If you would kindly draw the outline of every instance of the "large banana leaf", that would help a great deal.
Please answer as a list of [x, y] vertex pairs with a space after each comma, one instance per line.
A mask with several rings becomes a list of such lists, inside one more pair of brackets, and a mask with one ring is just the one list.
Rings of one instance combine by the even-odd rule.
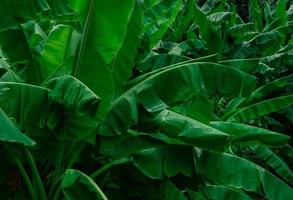
[[[123, 135], [112, 137], [106, 138], [102, 141], [101, 145], [100, 152], [113, 158], [117, 160], [127, 158], [133, 158], [133, 164], [145, 174], [150, 177], [158, 179], [163, 179], [164, 176], [173, 176], [179, 173], [183, 173], [187, 176], [192, 176], [193, 174], [194, 167], [192, 151], [192, 147], [189, 147], [181, 145], [168, 145], [150, 137], [143, 135], [133, 135], [123, 134]], [[187, 155], [185, 156], [179, 156], [181, 155]]]
[[[48, 128], [52, 130], [58, 128], [65, 134], [72, 137], [84, 138], [93, 132], [97, 125], [97, 123], [94, 119], [99, 105], [100, 99], [87, 87], [75, 78], [68, 76], [64, 76], [52, 80], [45, 85], [49, 88], [35, 86], [21, 83], [0, 83], [0, 104], [3, 109], [9, 116], [16, 120], [20, 127], [25, 129], [34, 127], [43, 128]], [[68, 116], [66, 120], [64, 118]]]
[[[188, 63], [181, 65], [176, 65], [172, 67], [160, 69], [156, 73], [152, 72], [142, 80], [116, 99], [112, 104], [106, 118], [100, 127], [99, 134], [104, 135], [113, 135], [120, 134], [126, 131], [129, 127], [137, 122], [138, 111], [139, 96], [143, 96], [144, 92], [148, 92], [148, 102], [155, 102], [150, 104], [156, 105], [156, 102], [163, 102], [163, 104], [174, 105], [188, 100], [199, 95], [213, 95], [218, 94], [222, 96], [247, 96], [254, 86], [255, 82], [255, 78], [252, 76], [237, 70], [235, 70], [226, 66], [210, 63]], [[164, 106], [158, 106], [164, 109]]]
[[144, 40], [148, 41], [149, 43], [149, 49], [153, 48], [163, 36], [164, 34], [175, 19], [176, 16], [181, 8], [182, 4], [183, 3], [179, 0], [162, 0], [155, 4], [148, 4], [151, 7], [147, 7], [147, 4], [144, 5], [146, 7], [144, 13]]
[[122, 45], [112, 64], [111, 63], [111, 68], [114, 74], [114, 82], [116, 87], [116, 91], [119, 91], [131, 75], [132, 71], [132, 67], [134, 66], [134, 60], [140, 40], [140, 34], [141, 36], [143, 22], [142, 21], [142, 13], [141, 9], [138, 4], [135, 4], [131, 17], [128, 24], [126, 36], [125, 37]]
[[285, 199], [288, 197], [293, 196], [293, 189], [285, 183], [266, 170], [255, 164], [244, 159], [230, 154], [224, 153], [219, 153], [203, 151], [203, 152], [198, 153], [197, 164], [197, 172], [203, 176], [204, 176], [206, 180], [214, 184], [221, 184], [235, 188], [239, 188], [248, 191], [257, 193], [270, 200], [281, 199]]
[[[53, 106], [51, 115], [47, 121], [47, 125], [51, 129], [59, 128], [62, 127], [61, 130], [65, 135], [81, 139], [85, 138], [90, 135], [97, 126], [98, 122], [94, 119], [98, 110], [100, 99], [98, 96], [85, 85], [78, 80], [73, 77], [69, 76], [63, 76], [58, 78], [50, 80], [46, 85], [46, 87], [52, 89], [49, 93], [49, 103]], [[62, 105], [63, 109], [58, 110], [58, 105]], [[64, 119], [62, 119], [62, 110], [65, 112]], [[56, 104], [57, 110], [54, 107]]]
[[20, 128], [35, 127], [41, 128], [45, 126], [45, 114], [48, 110], [48, 94], [49, 90], [45, 88], [26, 84], [22, 83], [8, 82], [2, 82], [0, 85], [0, 105], [3, 110], [7, 113], [9, 117], [13, 118], [18, 124]]
[[61, 74], [70, 74], [71, 70], [71, 66], [73, 62], [73, 57], [77, 47], [79, 40], [79, 36], [77, 33], [73, 34], [73, 27], [66, 25], [57, 25], [49, 32], [48, 37], [44, 46], [41, 53], [40, 60], [40, 67], [42, 75], [42, 79], [45, 80], [52, 76], [55, 73], [62, 68], [62, 73], [58, 72]]
[[275, 80], [264, 85], [258, 88], [250, 94], [249, 102], [254, 102], [258, 100], [264, 99], [265, 97], [274, 93], [275, 92], [281, 91], [281, 90], [289, 87], [292, 86], [293, 82], [293, 74], [286, 76]]
[[285, 96], [277, 97], [270, 99], [242, 108], [239, 109], [231, 112], [234, 112], [226, 119], [229, 121], [237, 121], [241, 122], [251, 120], [280, 110], [289, 106], [293, 104], [293, 95], [289, 95]]
[[252, 142], [256, 141], [262, 143], [266, 145], [270, 145], [274, 146], [286, 144], [289, 142], [290, 138], [289, 136], [278, 133], [264, 129], [248, 125], [238, 123], [226, 122], [211, 122], [210, 125], [215, 128], [231, 135], [231, 140], [237, 142]]
[[83, 26], [83, 30], [80, 47], [75, 59], [76, 60], [71, 74], [76, 77], [89, 87], [92, 90], [102, 99], [100, 108], [98, 113], [98, 117], [101, 118], [106, 112], [114, 94], [115, 87], [113, 78], [112, 65], [115, 64], [117, 57], [125, 39], [127, 32], [127, 27], [134, 9], [135, 1], [133, 0], [115, 0], [110, 3], [102, 0], [91, 0], [86, 10], [84, 8], [87, 3], [86, 1], [82, 3], [78, 1], [74, 1], [71, 6], [78, 11], [81, 16]]
[[26, 145], [30, 145], [30, 146], [35, 144], [35, 142], [31, 139], [22, 133], [20, 131], [18, 128], [9, 118], [0, 107], [0, 122], [1, 126], [0, 133], [0, 141], [3, 142], [13, 142], [20, 143]]
[[[167, 146], [164, 146], [151, 148], [147, 148], [133, 153], [133, 164], [139, 169], [146, 175], [151, 178], [159, 179], [163, 179], [165, 176], [170, 177], [174, 176], [181, 173], [187, 176], [192, 176], [194, 173], [194, 163], [192, 151], [192, 148], [183, 146], [175, 145], [171, 145]], [[186, 156], [179, 156], [184, 155]]]
[[256, 145], [248, 147], [254, 151], [257, 156], [263, 159], [267, 164], [268, 165], [276, 171], [283, 179], [287, 181], [292, 185], [293, 183], [293, 172], [283, 159], [275, 153], [269, 148], [265, 146], [261, 145]]
[[242, 107], [250, 105], [253, 103], [257, 103], [258, 101], [263, 100], [268, 96], [269, 96], [275, 93], [279, 93], [282, 91], [286, 92], [286, 91], [290, 89], [290, 88], [292, 84], [293, 78], [292, 74], [275, 80], [268, 83], [258, 88], [252, 92], [249, 98], [236, 98], [232, 99], [226, 107], [225, 112], [226, 113], [228, 113], [238, 108], [238, 107]]
[[89, 177], [85, 174], [77, 170], [71, 169], [67, 169], [62, 178], [61, 187], [66, 200], [72, 200], [89, 199], [104, 200], [108, 200], [104, 193], [103, 192], [95, 182]]
[[186, 116], [168, 110], [164, 110], [155, 117], [154, 122], [157, 126], [160, 132], [164, 133], [169, 137], [180, 140], [188, 144], [199, 147], [207, 149], [214, 150], [224, 149], [225, 146], [229, 137], [229, 135], [224, 132], [220, 131], [202, 123]]

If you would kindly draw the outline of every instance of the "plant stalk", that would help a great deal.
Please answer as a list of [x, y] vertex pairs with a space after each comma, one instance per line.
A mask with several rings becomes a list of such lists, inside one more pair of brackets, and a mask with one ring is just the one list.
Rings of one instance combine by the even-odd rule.
[[89, 176], [93, 179], [94, 179], [98, 176], [114, 166], [128, 163], [132, 161], [132, 159], [128, 158], [122, 158], [124, 159], [115, 160], [109, 163], [98, 169]]
[[36, 182], [37, 185], [40, 193], [41, 200], [47, 200], [47, 199], [44, 187], [41, 179], [40, 176], [39, 172], [37, 168], [33, 157], [29, 150], [25, 148], [24, 151], [27, 159], [32, 171], [33, 177], [35, 178]]

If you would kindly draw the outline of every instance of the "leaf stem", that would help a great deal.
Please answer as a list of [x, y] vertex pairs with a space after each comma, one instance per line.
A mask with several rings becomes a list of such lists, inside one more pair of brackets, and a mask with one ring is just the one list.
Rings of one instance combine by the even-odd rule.
[[98, 176], [114, 166], [128, 163], [132, 161], [132, 159], [128, 158], [122, 158], [124, 159], [115, 160], [109, 163], [98, 169], [89, 176], [93, 179], [94, 179]]
[[40, 177], [40, 175], [35, 163], [34, 159], [32, 155], [28, 149], [24, 148], [24, 151], [27, 159], [32, 171], [33, 177], [35, 178], [36, 182], [37, 185], [40, 193], [41, 200], [45, 200], [47, 199], [46, 195], [42, 181]]
[[15, 155], [10, 151], [10, 147], [6, 145], [3, 145], [4, 147], [7, 151], [10, 156], [15, 162], [20, 173], [24, 181], [31, 196], [32, 200], [37, 200], [36, 192], [35, 191], [31, 181], [26, 171], [18, 157]]

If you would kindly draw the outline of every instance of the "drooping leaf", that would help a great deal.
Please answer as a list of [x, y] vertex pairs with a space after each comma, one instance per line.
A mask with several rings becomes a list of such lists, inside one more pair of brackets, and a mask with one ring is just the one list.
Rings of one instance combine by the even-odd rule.
[[69, 169], [65, 171], [65, 172], [62, 179], [61, 186], [64, 195], [66, 200], [70, 200], [89, 199], [104, 200], [108, 200], [104, 193], [103, 192], [95, 182], [89, 177], [85, 174], [78, 170], [70, 169]]
[[[139, 102], [137, 95], [141, 95], [146, 91], [152, 91], [149, 101], [159, 102], [158, 98], [167, 105], [175, 105], [180, 102], [181, 103], [199, 95], [210, 95], [218, 94], [222, 96], [247, 96], [255, 84], [255, 78], [247, 74], [222, 65], [210, 63], [189, 63], [181, 65], [176, 65], [172, 67], [160, 69], [155, 72], [150, 72], [149, 75], [144, 76], [145, 78], [136, 84], [115, 100], [112, 104], [106, 118], [99, 128], [99, 134], [104, 135], [113, 135], [120, 134], [126, 131], [129, 127], [137, 122], [138, 109], [137, 106]], [[229, 83], [233, 80], [233, 85]]]
[[48, 99], [48, 94], [49, 90], [43, 87], [35, 86], [27, 84], [22, 83], [6, 82], [8, 83], [2, 82], [0, 85], [0, 105], [3, 110], [7, 113], [9, 117], [13, 118], [18, 124], [20, 128], [35, 127], [41, 128], [45, 126], [44, 115], [47, 111]]
[[256, 141], [262, 143], [266, 145], [270, 145], [275, 146], [280, 145], [287, 144], [290, 139], [290, 137], [286, 135], [278, 133], [257, 127], [252, 126], [238, 123], [226, 122], [211, 122], [210, 125], [215, 128], [222, 131], [223, 132], [231, 135], [231, 140], [237, 142], [252, 142]]
[[[283, 199], [289, 196], [293, 196], [293, 189], [285, 183], [266, 170], [255, 164], [242, 158], [230, 154], [224, 153], [217, 153], [204, 151], [198, 154], [197, 165], [197, 172], [206, 178], [210, 182], [214, 184], [221, 184], [236, 188], [240, 188], [244, 190], [253, 192], [257, 193], [270, 200], [279, 199]], [[231, 167], [236, 166], [238, 167]]]
[[283, 159], [274, 152], [269, 148], [265, 146], [261, 145], [256, 145], [248, 147], [254, 151], [257, 156], [261, 158], [272, 168], [285, 180], [292, 184], [293, 182], [293, 173], [292, 171]]
[[[57, 128], [57, 126], [62, 126], [62, 131], [65, 135], [78, 138], [83, 139], [92, 134], [98, 123], [95, 119], [96, 114], [98, 110], [100, 99], [98, 96], [85, 85], [78, 80], [73, 77], [69, 76], [63, 76], [58, 78], [50, 80], [45, 86], [51, 89], [49, 93], [49, 103], [53, 105], [62, 105], [64, 111], [66, 112], [63, 121], [60, 118], [61, 111], [55, 113], [54, 110], [50, 119], [46, 124], [52, 129]], [[59, 124], [62, 123], [63, 125]]]
[[[182, 173], [188, 176], [193, 176], [194, 164], [192, 152], [192, 147], [174, 144], [170, 145], [164, 143], [152, 137], [147, 136], [147, 134], [139, 134], [133, 135], [123, 134], [123, 135], [106, 138], [102, 141], [101, 145], [100, 152], [106, 155], [110, 156], [116, 160], [126, 158], [133, 158], [133, 164], [139, 169], [146, 175], [152, 178], [158, 179], [162, 179], [166, 176], [170, 177]], [[185, 156], [179, 156], [181, 155], [187, 155]]]
[[210, 149], [215, 150], [224, 149], [224, 148], [229, 137], [229, 135], [224, 132], [220, 131], [193, 119], [188, 117], [171, 111], [165, 110], [160, 113], [155, 117], [154, 122], [158, 127], [158, 130], [163, 133], [172, 138], [181, 140], [188, 144], [206, 149]]
[[268, 83], [258, 88], [254, 91], [251, 94], [250, 99], [249, 97], [249, 102], [253, 102], [258, 101], [265, 98], [265, 97], [274, 93], [275, 92], [280, 91], [283, 89], [291, 86], [293, 82], [293, 75], [288, 75], [290, 76], [286, 76]]
[[280, 110], [293, 104], [293, 95], [288, 95], [286, 96], [276, 97], [274, 98], [259, 102], [255, 104], [247, 106], [248, 107], [241, 108], [235, 111], [226, 119], [229, 121], [239, 121], [241, 122], [251, 120]]
[[19, 143], [30, 146], [35, 144], [35, 142], [27, 136], [20, 132], [20, 131], [18, 128], [9, 118], [0, 107], [0, 122], [1, 126], [0, 133], [0, 141], [3, 142], [14, 142]]
[[[192, 151], [191, 147], [180, 146], [174, 145], [170, 145], [168, 146], [163, 146], [155, 148], [149, 148], [138, 151], [133, 154], [133, 162], [135, 166], [139, 169], [146, 175], [151, 178], [159, 179], [163, 179], [165, 176], [170, 177], [174, 176], [181, 173], [187, 176], [192, 176], [194, 168], [194, 163]], [[179, 156], [184, 155], [186, 156]]]

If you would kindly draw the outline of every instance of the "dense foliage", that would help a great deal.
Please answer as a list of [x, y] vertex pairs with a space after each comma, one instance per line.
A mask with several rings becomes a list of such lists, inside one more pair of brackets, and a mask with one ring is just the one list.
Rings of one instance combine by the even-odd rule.
[[265, 1], [252, 0], [248, 1], [208, 0], [202, 1], [184, 0], [0, 0], [0, 175], [0, 199], [55, 200], [63, 199], [74, 200], [130, 200], [138, 199], [161, 200], [243, 200], [256, 199], [285, 200], [293, 198], [293, 150], [290, 138], [293, 127], [293, 0]]

